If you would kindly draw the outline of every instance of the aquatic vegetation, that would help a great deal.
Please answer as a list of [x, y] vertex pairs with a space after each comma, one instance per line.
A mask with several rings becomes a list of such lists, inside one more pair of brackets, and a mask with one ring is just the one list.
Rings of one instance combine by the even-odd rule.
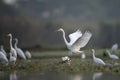
[[86, 52], [86, 59], [81, 59], [80, 55], [72, 55], [68, 56], [71, 58], [71, 63], [70, 65], [66, 63], [62, 63], [61, 56], [66, 56], [64, 55], [69, 54], [65, 51], [47, 52], [32, 52], [33, 59], [32, 57], [31, 61], [25, 61], [23, 60], [15, 62], [17, 63], [13, 66], [14, 65], [9, 65], [7, 66], [1, 63], [0, 64], [0, 71], [12, 71], [14, 70], [23, 71], [27, 72], [26, 71], [30, 72], [35, 71], [57, 71], [74, 72], [109, 72], [120, 73], [120, 63], [118, 60], [117, 62], [110, 59], [106, 57], [103, 57], [102, 52], [101, 50], [96, 50], [97, 54], [96, 55], [103, 59], [107, 64], [108, 62], [108, 65], [106, 66], [98, 66], [94, 65], [92, 58], [92, 56], [90, 52], [90, 50], [85, 50]]

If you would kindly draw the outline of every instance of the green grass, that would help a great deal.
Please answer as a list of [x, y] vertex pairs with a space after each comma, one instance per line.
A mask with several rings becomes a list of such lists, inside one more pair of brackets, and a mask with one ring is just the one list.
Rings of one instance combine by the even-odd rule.
[[[53, 51], [37, 52], [32, 51], [31, 50], [32, 56], [31, 62], [27, 61], [17, 61], [17, 62], [15, 66], [7, 66], [3, 64], [0, 64], [0, 71], [10, 71], [14, 70], [25, 71], [57, 71], [74, 72], [99, 72], [97, 71], [104, 72], [111, 72], [120, 73], [120, 65], [114, 66], [97, 66], [93, 64], [91, 49], [87, 49], [89, 50], [85, 50], [86, 58], [87, 59], [83, 60], [80, 58], [80, 54], [77, 54], [71, 55], [67, 52], [69, 51]], [[109, 57], [104, 57], [103, 54], [104, 50], [102, 49], [96, 49], [96, 54], [95, 52], [96, 57], [98, 57], [102, 59], [107, 63], [109, 63], [113, 65], [117, 61], [114, 61], [108, 58]], [[61, 61], [61, 57], [63, 56], [67, 56], [65, 55], [70, 56], [71, 60], [71, 64], [70, 65], [67, 63], [62, 63]], [[120, 50], [116, 51], [116, 55], [118, 55], [120, 57], [119, 51]], [[117, 62], [120, 64], [120, 63], [119, 59]]]

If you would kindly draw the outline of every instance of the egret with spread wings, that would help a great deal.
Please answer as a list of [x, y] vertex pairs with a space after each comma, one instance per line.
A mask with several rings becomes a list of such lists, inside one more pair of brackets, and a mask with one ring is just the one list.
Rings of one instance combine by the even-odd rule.
[[67, 46], [67, 47], [70, 51], [72, 53], [83, 53], [83, 51], [80, 51], [80, 49], [86, 46], [90, 39], [92, 35], [93, 34], [89, 31], [86, 31], [83, 35], [82, 33], [79, 29], [75, 32], [70, 34], [69, 36], [70, 40], [70, 42], [67, 41], [65, 35], [65, 31], [61, 28], [57, 30], [60, 31], [63, 33], [63, 37], [64, 41]]

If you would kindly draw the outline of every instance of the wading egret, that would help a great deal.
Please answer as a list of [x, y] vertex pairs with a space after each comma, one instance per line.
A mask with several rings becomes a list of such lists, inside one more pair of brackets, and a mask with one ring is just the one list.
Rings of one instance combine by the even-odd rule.
[[104, 65], [105, 67], [105, 63], [102, 59], [98, 58], [95, 57], [95, 51], [96, 50], [92, 49], [92, 53], [94, 64], [99, 65]]
[[8, 34], [8, 35], [10, 38], [10, 62], [14, 62], [14, 65], [17, 59], [17, 54], [15, 49], [13, 48], [12, 43], [12, 34]]
[[111, 54], [109, 50], [106, 50], [106, 51], [108, 54], [109, 58], [113, 59], [114, 60], [118, 60], [119, 58], [117, 55], [113, 54]]
[[7, 57], [7, 54], [3, 47], [3, 45], [1, 45], [1, 52], [3, 52]]
[[0, 51], [0, 61], [3, 62], [9, 63], [8, 62], [8, 60], [6, 56], [3, 52]]
[[26, 57], [24, 53], [21, 49], [17, 47], [18, 41], [17, 37], [16, 39], [15, 37], [15, 45], [14, 46], [16, 51], [18, 55], [21, 59], [26, 60]]
[[25, 55], [27, 59], [31, 59], [32, 57], [31, 53], [27, 50], [25, 51]]
[[63, 37], [64, 41], [67, 46], [68, 50], [69, 48], [70, 53], [83, 53], [83, 51], [80, 51], [80, 47], [81, 48], [85, 47], [88, 42], [90, 39], [92, 35], [93, 34], [89, 31], [86, 31], [83, 35], [82, 33], [79, 29], [75, 32], [70, 34], [69, 36], [70, 40], [70, 42], [67, 41], [65, 35], [65, 31], [61, 28], [57, 30], [60, 31], [63, 33]]

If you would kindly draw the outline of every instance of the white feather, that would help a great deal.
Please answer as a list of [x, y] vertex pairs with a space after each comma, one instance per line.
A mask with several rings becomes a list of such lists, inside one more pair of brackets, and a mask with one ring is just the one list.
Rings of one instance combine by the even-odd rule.
[[93, 60], [96, 65], [106, 65], [104, 61], [102, 59], [98, 58], [95, 57], [95, 51], [96, 50], [92, 49]]
[[8, 60], [6, 56], [3, 52], [0, 51], [0, 61], [3, 62], [7, 62], [8, 64]]
[[106, 50], [107, 54], [108, 52], [109, 58], [110, 58], [114, 60], [118, 60], [119, 58], [117, 55], [113, 54], [111, 54], [109, 50]]
[[15, 45], [15, 49], [17, 53], [20, 58], [26, 60], [26, 57], [24, 53], [21, 49], [17, 47], [18, 41], [17, 37], [15, 40], [16, 41]]
[[83, 53], [83, 51], [80, 51], [80, 48], [82, 48], [86, 46], [90, 39], [92, 35], [92, 33], [88, 31], [87, 31], [82, 35], [81, 31], [79, 30], [75, 31], [77, 32], [72, 33], [69, 35], [70, 41], [69, 43], [66, 39], [64, 30], [61, 28], [57, 30], [60, 31], [63, 33], [63, 38], [65, 42], [65, 44], [66, 44], [68, 49], [69, 49], [71, 53]]

